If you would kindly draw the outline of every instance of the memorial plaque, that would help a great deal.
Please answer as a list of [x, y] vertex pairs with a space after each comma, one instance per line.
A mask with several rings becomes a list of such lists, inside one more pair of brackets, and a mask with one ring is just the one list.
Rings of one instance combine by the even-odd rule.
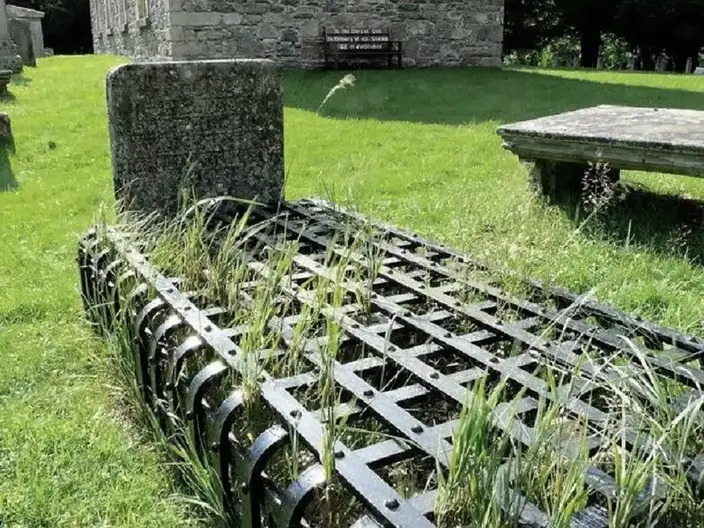
[[112, 162], [116, 195], [129, 209], [147, 212], [158, 211], [170, 215], [177, 211], [179, 198], [186, 189], [199, 199], [211, 197], [228, 196], [270, 204], [278, 202], [283, 192], [283, 99], [280, 75], [273, 62], [266, 60], [215, 60], [188, 62], [140, 63], [121, 65], [107, 75], [107, 95]]

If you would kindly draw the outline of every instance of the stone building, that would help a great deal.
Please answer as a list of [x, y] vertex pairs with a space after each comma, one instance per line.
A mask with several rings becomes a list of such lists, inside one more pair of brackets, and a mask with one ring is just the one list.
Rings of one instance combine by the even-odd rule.
[[324, 28], [389, 28], [393, 39], [403, 41], [405, 66], [499, 66], [502, 53], [504, 0], [156, 0], [90, 0], [94, 48], [96, 53], [109, 53], [150, 60], [183, 60], [233, 58], [272, 58], [285, 67], [316, 67], [322, 64], [321, 36]]

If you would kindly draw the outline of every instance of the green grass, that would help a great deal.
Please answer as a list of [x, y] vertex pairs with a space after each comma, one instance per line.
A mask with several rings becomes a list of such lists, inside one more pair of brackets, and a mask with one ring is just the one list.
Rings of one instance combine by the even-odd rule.
[[[704, 244], [701, 224], [681, 220], [698, 208], [681, 206], [663, 198], [674, 193], [704, 200], [704, 180], [667, 175], [626, 173], [624, 178], [653, 192], [640, 194], [578, 230], [581, 221], [569, 207], [545, 207], [528, 193], [526, 169], [501, 146], [493, 131], [498, 124], [601, 103], [704, 108], [704, 85], [695, 77], [595, 72], [439, 70], [360, 73], [355, 87], [336, 93], [317, 116], [315, 111], [329, 89], [339, 81], [341, 73], [290, 73], [286, 80], [286, 163], [289, 173], [288, 198], [316, 195], [352, 200], [363, 212], [411, 229], [508, 268], [580, 291], [596, 288], [599, 298], [654, 320], [700, 334], [704, 304]], [[118, 383], [105, 346], [95, 339], [82, 321], [74, 259], [77, 236], [88, 226], [99, 203], [112, 199], [103, 79], [108, 68], [122, 61], [113, 57], [59, 57], [43, 60], [9, 88], [15, 97], [0, 104], [13, 120], [17, 151], [10, 159], [12, 174], [0, 173], [0, 252], [0, 519], [10, 526], [182, 526], [190, 513], [173, 488], [170, 472], [158, 470], [166, 462], [137, 429], [116, 393]], [[682, 225], [695, 227], [690, 235]]]

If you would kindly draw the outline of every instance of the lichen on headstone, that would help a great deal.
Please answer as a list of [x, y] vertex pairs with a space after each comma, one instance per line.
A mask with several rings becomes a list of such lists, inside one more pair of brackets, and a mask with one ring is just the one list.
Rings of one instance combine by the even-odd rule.
[[178, 209], [180, 197], [186, 192], [198, 199], [226, 196], [269, 204], [275, 203], [282, 198], [284, 176], [283, 153], [283, 98], [280, 74], [271, 60], [216, 60], [211, 61], [137, 63], [122, 65], [109, 72], [107, 78], [107, 94], [112, 163], [116, 196], [128, 209], [151, 213], [155, 211], [170, 215]]

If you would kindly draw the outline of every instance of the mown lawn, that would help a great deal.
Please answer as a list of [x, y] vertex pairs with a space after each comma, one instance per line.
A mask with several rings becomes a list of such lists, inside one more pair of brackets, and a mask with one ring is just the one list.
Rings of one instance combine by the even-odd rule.
[[[319, 113], [315, 112], [328, 90], [340, 80], [341, 73], [289, 73], [286, 78], [286, 158], [289, 198], [317, 195], [351, 202], [362, 211], [450, 244], [501, 266], [581, 291], [595, 288], [599, 298], [667, 325], [704, 335], [704, 237], [702, 208], [690, 199], [704, 199], [704, 180], [673, 176], [625, 173], [626, 181], [645, 188], [585, 224], [572, 207], [540, 205], [527, 190], [527, 170], [510, 154], [502, 150], [493, 130], [498, 124], [601, 103], [704, 108], [704, 83], [697, 77], [594, 72], [439, 70], [425, 71], [364, 72], [357, 75], [356, 87], [337, 93]], [[12, 119], [18, 151], [0, 173], [0, 468], [0, 520], [11, 526], [184, 526], [190, 513], [173, 486], [161, 454], [148, 444], [122, 408], [105, 350], [82, 323], [74, 258], [77, 236], [88, 227], [99, 204], [112, 200], [104, 93], [104, 73], [122, 60], [112, 57], [58, 57], [42, 60], [10, 86], [14, 98], [0, 102]], [[668, 195], [685, 195], [691, 202], [667, 199]]]

